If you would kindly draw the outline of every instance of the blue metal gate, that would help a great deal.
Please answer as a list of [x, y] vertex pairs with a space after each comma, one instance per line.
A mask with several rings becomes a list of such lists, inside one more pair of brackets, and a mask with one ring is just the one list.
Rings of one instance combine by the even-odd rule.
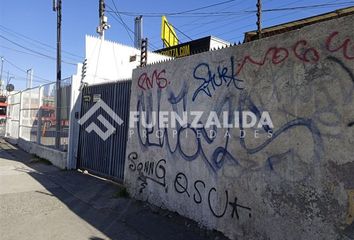
[[[114, 179], [117, 181], [124, 181], [124, 167], [127, 137], [129, 126], [129, 109], [131, 86], [131, 81], [125, 81], [123, 82], [118, 82], [84, 87], [82, 93], [81, 118], [99, 101], [103, 101], [107, 105], [123, 120], [123, 124], [120, 125], [102, 108], [97, 109], [89, 118], [89, 119], [80, 126], [79, 147], [78, 168], [86, 170], [95, 174]], [[100, 137], [95, 131], [88, 132], [86, 129], [94, 122], [104, 133], [108, 128], [97, 118], [101, 115], [115, 128], [115, 132], [105, 140]]]

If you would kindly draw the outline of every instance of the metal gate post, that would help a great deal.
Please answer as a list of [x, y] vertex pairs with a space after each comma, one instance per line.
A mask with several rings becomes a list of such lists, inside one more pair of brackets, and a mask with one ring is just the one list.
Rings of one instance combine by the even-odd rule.
[[[108, 168], [109, 175], [112, 175], [112, 169], [113, 153], [113, 138], [111, 135], [110, 139], [110, 143], [109, 147], [110, 151], [109, 158], [109, 170]], [[115, 111], [116, 95], [116, 86], [114, 86], [113, 91], [113, 106], [110, 107]], [[116, 132], [112, 133], [115, 134], [116, 134]]]
[[19, 119], [18, 134], [17, 138], [18, 140], [21, 136], [21, 134], [22, 130], [21, 132], [22, 116], [23, 100], [23, 91], [21, 91], [20, 94], [19, 113]]
[[39, 89], [39, 101], [37, 117], [37, 144], [41, 144], [41, 136], [42, 130], [41, 132], [42, 120], [42, 108], [41, 110], [42, 104], [42, 100], [43, 102], [42, 97], [43, 97], [42, 90], [42, 86], [40, 86]]

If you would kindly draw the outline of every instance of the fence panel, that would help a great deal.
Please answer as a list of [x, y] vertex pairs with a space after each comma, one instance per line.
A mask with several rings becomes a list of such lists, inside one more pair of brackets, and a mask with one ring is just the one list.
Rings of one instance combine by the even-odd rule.
[[5, 135], [10, 138], [18, 139], [19, 135], [19, 129], [20, 123], [19, 125], [20, 115], [20, 108], [21, 92], [19, 92], [8, 96], [7, 102], [8, 104], [7, 109], [6, 130]]
[[[23, 90], [24, 91], [8, 96], [8, 122], [6, 125], [6, 133], [7, 137], [15, 138], [21, 138], [28, 141], [51, 147], [55, 147], [56, 129], [57, 98], [56, 83], [50, 83], [39, 87]], [[70, 108], [71, 90], [71, 78], [68, 78], [61, 81], [61, 118], [60, 122], [61, 126], [60, 139], [60, 145], [59, 150], [67, 151]]]
[[20, 138], [21, 138], [28, 141], [35, 142], [37, 141], [37, 132], [38, 124], [37, 126], [38, 111], [40, 102], [40, 98], [39, 94], [40, 92], [40, 88], [33, 88], [31, 89], [27, 89], [22, 92], [21, 106], [20, 113]]

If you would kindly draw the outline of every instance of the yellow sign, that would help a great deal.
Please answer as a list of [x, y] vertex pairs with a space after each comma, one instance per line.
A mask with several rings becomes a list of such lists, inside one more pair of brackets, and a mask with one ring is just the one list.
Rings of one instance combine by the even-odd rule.
[[167, 47], [171, 47], [179, 44], [179, 40], [178, 39], [175, 31], [172, 25], [168, 23], [167, 18], [164, 16], [162, 16], [161, 34], [161, 38], [166, 48]]
[[188, 43], [187, 45], [177, 46], [178, 47], [169, 48], [165, 50], [159, 51], [160, 54], [176, 58], [187, 56], [189, 56], [191, 54], [190, 50], [190, 46]]

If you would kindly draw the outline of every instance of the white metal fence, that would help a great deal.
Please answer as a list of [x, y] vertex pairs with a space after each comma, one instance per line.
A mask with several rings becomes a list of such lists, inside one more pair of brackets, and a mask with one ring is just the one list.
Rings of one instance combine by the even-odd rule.
[[[56, 117], [57, 107], [56, 98], [57, 92], [55, 83], [51, 83], [34, 88], [24, 90], [8, 96], [8, 106], [6, 128], [6, 137], [17, 139], [19, 138], [28, 141], [51, 147], [55, 147], [56, 127]], [[71, 78], [68, 78], [61, 81], [61, 123], [60, 142], [60, 150], [67, 151], [69, 120], [70, 110]]]

